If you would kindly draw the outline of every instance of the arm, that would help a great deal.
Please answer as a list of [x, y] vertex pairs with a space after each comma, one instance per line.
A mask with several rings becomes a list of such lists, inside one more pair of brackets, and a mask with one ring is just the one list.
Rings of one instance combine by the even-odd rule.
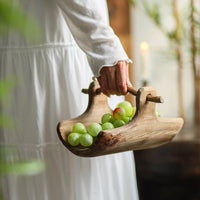
[[[102, 88], [103, 92], [108, 95], [115, 93], [120, 94], [124, 94], [126, 90], [126, 86], [127, 80], [124, 80], [128, 76], [127, 72], [129, 60], [122, 46], [118, 37], [114, 33], [111, 27], [106, 23], [105, 19], [98, 6], [95, 6], [95, 2], [98, 2], [94, 0], [88, 4], [86, 0], [83, 1], [79, 0], [57, 0], [58, 5], [64, 13], [65, 18], [75, 40], [80, 47], [86, 54], [91, 68], [94, 74], [98, 79]], [[120, 74], [123, 80], [119, 81], [117, 77]], [[110, 75], [112, 78], [107, 79]], [[123, 73], [118, 73], [124, 71]], [[126, 74], [126, 76], [123, 75]]]

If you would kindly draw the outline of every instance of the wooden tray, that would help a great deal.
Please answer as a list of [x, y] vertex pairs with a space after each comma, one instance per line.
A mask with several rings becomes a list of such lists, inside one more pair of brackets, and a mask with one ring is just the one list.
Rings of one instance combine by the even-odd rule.
[[79, 146], [75, 147], [70, 146], [67, 139], [69, 134], [72, 132], [72, 128], [75, 123], [80, 122], [84, 124], [87, 129], [89, 125], [94, 122], [101, 122], [101, 118], [103, 114], [107, 113], [111, 113], [112, 111], [107, 102], [107, 97], [102, 93], [101, 93], [99, 85], [97, 81], [95, 81], [90, 84], [89, 89], [83, 89], [82, 92], [89, 94], [89, 101], [88, 106], [85, 112], [81, 115], [76, 118], [62, 121], [58, 123], [57, 130], [58, 135], [64, 146], [73, 153], [79, 156], [86, 157], [92, 157], [121, 152], [131, 150], [135, 150], [151, 148], [159, 146], [169, 142], [176, 136], [181, 129], [183, 125], [183, 118], [162, 118], [156, 116], [155, 107], [155, 102], [163, 102], [162, 98], [157, 96], [155, 88], [151, 87], [142, 87], [137, 91], [133, 88], [128, 87], [128, 91], [136, 96], [136, 104], [137, 110], [135, 115], [133, 119], [127, 124], [121, 127], [113, 129], [101, 131], [93, 145], [89, 147], [83, 147]]

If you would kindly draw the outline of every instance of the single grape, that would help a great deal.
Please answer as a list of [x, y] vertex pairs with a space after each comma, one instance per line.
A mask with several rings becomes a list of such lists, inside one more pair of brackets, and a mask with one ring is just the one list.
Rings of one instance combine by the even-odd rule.
[[118, 107], [116, 108], [115, 108], [113, 112], [113, 116], [115, 119], [119, 119], [123, 120], [125, 116], [125, 112], [124, 108]]
[[97, 136], [100, 131], [102, 130], [102, 126], [98, 123], [93, 123], [89, 125], [88, 130], [89, 134], [92, 136]]
[[132, 119], [135, 115], [136, 111], [136, 107], [135, 105], [132, 109], [132, 117], [131, 115]]
[[127, 117], [132, 115], [132, 107], [131, 103], [127, 101], [122, 101], [124, 102], [120, 102], [117, 106], [118, 107], [120, 107], [124, 109], [125, 111], [125, 116]]
[[102, 126], [102, 130], [104, 130], [113, 129], [114, 127], [114, 125], [112, 123], [108, 122], [104, 123]]
[[81, 123], [77, 123], [73, 126], [72, 131], [72, 132], [79, 133], [84, 134], [82, 133], [87, 133], [85, 126]]
[[115, 128], [125, 125], [125, 122], [122, 120], [116, 119], [118, 120], [115, 120], [113, 125], [114, 125]]
[[130, 117], [126, 117], [122, 120], [127, 124], [130, 120]]
[[68, 136], [68, 141], [71, 146], [75, 146], [79, 145], [80, 141], [80, 134], [78, 133], [70, 133]]
[[156, 114], [159, 118], [160, 116], [160, 115], [158, 111], [156, 111]]
[[113, 123], [114, 119], [112, 114], [108, 113], [107, 113], [103, 115], [101, 119], [102, 124], [107, 123], [105, 122], [109, 122]]
[[80, 140], [80, 144], [85, 147], [88, 147], [92, 145], [93, 143], [93, 138], [90, 134], [86, 133], [82, 134], [81, 133]]

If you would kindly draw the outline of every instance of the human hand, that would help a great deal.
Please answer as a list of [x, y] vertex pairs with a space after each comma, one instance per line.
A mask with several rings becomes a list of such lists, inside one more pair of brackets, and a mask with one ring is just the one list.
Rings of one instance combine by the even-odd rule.
[[128, 63], [127, 61], [118, 61], [116, 65], [115, 66], [107, 67], [107, 66], [102, 68], [100, 71], [100, 75], [98, 78], [98, 79], [101, 89], [102, 92], [109, 97], [110, 97], [111, 94], [121, 95], [125, 95], [127, 92], [127, 86], [130, 85], [131, 85], [129, 78]]

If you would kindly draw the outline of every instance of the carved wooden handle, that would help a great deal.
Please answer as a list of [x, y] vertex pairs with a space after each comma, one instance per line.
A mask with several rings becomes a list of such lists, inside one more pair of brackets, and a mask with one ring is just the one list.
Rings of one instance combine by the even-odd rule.
[[[151, 148], [162, 145], [172, 140], [179, 132], [183, 125], [183, 120], [180, 118], [163, 118], [157, 117], [155, 110], [156, 110], [156, 103], [146, 103], [147, 100], [158, 102], [162, 102], [162, 98], [158, 97], [157, 96], [156, 88], [152, 87], [143, 87], [136, 91], [133, 87], [128, 87], [128, 90], [131, 94], [136, 95], [136, 104], [137, 110], [133, 118], [130, 122], [123, 126], [113, 129], [108, 130], [104, 130], [100, 132], [92, 146], [86, 148], [81, 146], [73, 147], [68, 143], [68, 136], [71, 132], [72, 127], [74, 124], [79, 122], [84, 124], [88, 128], [91, 123], [96, 122], [101, 122], [102, 114], [108, 113], [112, 113], [112, 111], [108, 104], [106, 96], [102, 93], [99, 85], [97, 81], [91, 83], [88, 90], [84, 88], [82, 91], [89, 94], [88, 106], [85, 112], [76, 118], [60, 121], [57, 127], [57, 132], [60, 139], [65, 146], [69, 150], [73, 153], [79, 156], [88, 157], [100, 156], [115, 153], [131, 150], [135, 150]], [[151, 96], [147, 95], [151, 94]]]
[[[147, 99], [145, 100], [157, 103], [163, 103], [164, 101], [164, 99], [160, 96], [153, 96], [149, 94], [148, 96], [147, 94]], [[137, 94], [137, 90], [131, 86], [127, 86], [127, 91], [133, 95], [136, 96]], [[87, 89], [82, 89], [82, 92], [86, 94], [89, 94], [89, 90]], [[100, 88], [96, 90], [96, 94], [99, 94], [101, 92]]]
[[[147, 94], [147, 99], [145, 100], [157, 103], [164, 103], [164, 99], [160, 96], [153, 96], [149, 94], [148, 96]], [[135, 97], [137, 94], [137, 90], [131, 86], [127, 86], [127, 88], [128, 92], [134, 95]]]

